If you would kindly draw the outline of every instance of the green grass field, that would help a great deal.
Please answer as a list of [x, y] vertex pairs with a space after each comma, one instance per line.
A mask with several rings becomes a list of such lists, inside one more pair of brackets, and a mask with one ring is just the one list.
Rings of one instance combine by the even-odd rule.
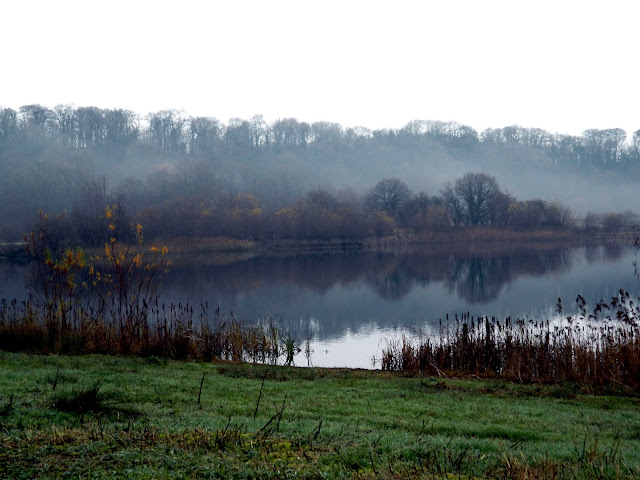
[[640, 478], [640, 398], [592, 394], [579, 385], [523, 385], [499, 381], [435, 378], [387, 372], [293, 368], [246, 364], [174, 362], [156, 358], [93, 356], [45, 356], [0, 353], [0, 478], [449, 478]]

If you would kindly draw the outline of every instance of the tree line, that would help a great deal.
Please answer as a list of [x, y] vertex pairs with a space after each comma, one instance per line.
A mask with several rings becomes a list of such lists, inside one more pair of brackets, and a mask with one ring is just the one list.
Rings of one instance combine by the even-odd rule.
[[471, 127], [454, 122], [431, 120], [413, 120], [400, 129], [384, 129], [372, 130], [365, 127], [344, 128], [338, 123], [325, 121], [310, 123], [286, 117], [268, 124], [262, 115], [256, 115], [249, 119], [232, 118], [226, 124], [213, 117], [194, 117], [177, 110], [165, 110], [141, 115], [126, 109], [103, 109], [95, 107], [76, 107], [72, 105], [58, 105], [53, 108], [35, 104], [22, 106], [17, 110], [0, 107], [0, 151], [17, 145], [40, 144], [49, 142], [77, 149], [95, 148], [108, 151], [126, 148], [135, 142], [145, 144], [159, 153], [205, 157], [218, 154], [245, 155], [249, 153], [267, 150], [276, 151], [303, 148], [311, 144], [342, 146], [383, 140], [410, 144], [430, 140], [462, 147], [481, 144], [514, 148], [521, 147], [540, 150], [556, 163], [569, 163], [579, 166], [591, 165], [608, 166], [640, 162], [640, 129], [628, 134], [621, 128], [599, 129], [588, 129], [580, 136], [552, 133], [539, 128], [526, 128], [515, 125], [502, 128], [489, 128], [479, 133]]
[[[112, 236], [125, 241], [135, 241], [136, 225], [143, 225], [147, 238], [173, 239], [223, 237], [263, 241], [281, 239], [325, 241], [330, 240], [361, 241], [378, 236], [386, 236], [402, 231], [406, 233], [455, 233], [456, 229], [483, 226], [520, 231], [542, 230], [565, 231], [577, 229], [577, 219], [569, 207], [563, 204], [539, 199], [520, 200], [502, 191], [494, 177], [478, 172], [469, 172], [443, 187], [439, 193], [414, 192], [399, 178], [385, 178], [360, 195], [347, 191], [332, 193], [325, 189], [316, 189], [307, 193], [290, 205], [280, 208], [269, 207], [253, 195], [246, 193], [234, 194], [227, 192], [206, 197], [169, 194], [164, 202], [142, 205], [126, 202], [120, 193], [107, 193], [104, 183], [95, 183], [87, 188], [83, 197], [67, 214], [56, 219], [55, 228], [74, 244], [97, 247], [103, 246]], [[623, 227], [627, 219], [621, 214], [609, 214], [622, 216], [620, 224], [602, 222], [590, 217], [589, 231], [608, 229], [612, 231]], [[179, 189], [180, 185], [170, 185], [171, 177], [161, 188], [165, 193]], [[103, 213], [107, 210], [113, 212], [109, 220]]]
[[[541, 198], [521, 200], [499, 184], [492, 172], [504, 171], [501, 181], [549, 171], [532, 182], [528, 191], [517, 190], [518, 197], [539, 197], [538, 191], [562, 188], [567, 176], [601, 180], [603, 171], [617, 181], [635, 178], [640, 171], [640, 129], [629, 138], [620, 129], [589, 130], [579, 137], [551, 134], [543, 130], [513, 126], [481, 132], [455, 122], [413, 121], [400, 129], [343, 128], [339, 123], [325, 122], [305, 123], [289, 117], [268, 123], [258, 114], [249, 120], [231, 119], [225, 124], [212, 117], [192, 117], [173, 109], [141, 116], [129, 110], [90, 107], [26, 105], [17, 109], [0, 109], [0, 240], [20, 238], [38, 211], [63, 212], [75, 236], [87, 244], [101, 243], [102, 216], [106, 205], [119, 205], [123, 236], [128, 224], [139, 219], [149, 231], [169, 236], [231, 236], [239, 238], [362, 238], [402, 228], [420, 232], [444, 230], [469, 225], [484, 225], [521, 230], [537, 228], [571, 228], [577, 219], [566, 204]], [[628, 216], [612, 213], [588, 215], [583, 223], [590, 230], [623, 228]], [[628, 197], [621, 188], [610, 189], [626, 202]], [[593, 197], [590, 185], [584, 195]]]

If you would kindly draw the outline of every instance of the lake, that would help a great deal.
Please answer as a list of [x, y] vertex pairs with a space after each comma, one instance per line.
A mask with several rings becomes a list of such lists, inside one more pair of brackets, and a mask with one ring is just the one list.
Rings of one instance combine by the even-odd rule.
[[[427, 332], [456, 314], [487, 315], [502, 319], [509, 317], [547, 319], [557, 316], [557, 300], [562, 297], [565, 312], [574, 312], [575, 298], [580, 293], [589, 302], [611, 299], [621, 287], [638, 296], [638, 281], [634, 274], [635, 249], [618, 245], [570, 247], [561, 245], [478, 244], [449, 246], [429, 246], [390, 252], [339, 252], [275, 254], [258, 256], [251, 254], [184, 255], [176, 259], [164, 282], [161, 301], [189, 303], [198, 308], [204, 303], [212, 314], [217, 307], [223, 316], [233, 316], [247, 322], [272, 318], [282, 328], [290, 332], [302, 347], [308, 338], [312, 353], [308, 360], [301, 354], [296, 357], [296, 365], [376, 368], [372, 358], [378, 358], [387, 340], [418, 331]], [[25, 298], [24, 265], [0, 261], [0, 298]]]

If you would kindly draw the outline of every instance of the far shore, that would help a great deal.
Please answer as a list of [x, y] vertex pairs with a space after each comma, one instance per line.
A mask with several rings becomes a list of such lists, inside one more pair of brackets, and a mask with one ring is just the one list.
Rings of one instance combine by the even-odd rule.
[[[432, 249], [472, 251], [476, 249], [497, 248], [501, 250], [513, 248], [538, 248], [603, 244], [633, 245], [638, 231], [629, 229], [617, 232], [587, 232], [580, 230], [543, 230], [523, 231], [498, 229], [490, 227], [464, 227], [445, 231], [420, 233], [399, 229], [389, 235], [373, 236], [363, 239], [249, 239], [241, 239], [225, 237], [211, 237], [201, 238], [183, 237], [167, 239], [160, 238], [148, 243], [167, 246], [171, 255], [194, 254], [227, 254], [252, 256], [293, 253], [297, 254], [321, 252], [354, 251], [402, 251], [420, 249], [428, 246]], [[25, 261], [25, 249], [23, 241], [0, 243], [0, 260]], [[98, 248], [88, 248], [86, 252], [98, 251]]]

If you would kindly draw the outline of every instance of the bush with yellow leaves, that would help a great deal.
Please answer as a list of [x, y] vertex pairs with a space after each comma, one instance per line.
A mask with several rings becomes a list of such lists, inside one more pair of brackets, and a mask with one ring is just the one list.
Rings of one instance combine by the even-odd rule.
[[[41, 212], [37, 229], [25, 237], [27, 252], [30, 261], [29, 276], [31, 290], [37, 300], [47, 326], [49, 348], [54, 351], [64, 351], [63, 339], [68, 339], [70, 328], [77, 332], [96, 328], [100, 324], [100, 330], [117, 336], [121, 353], [131, 353], [137, 339], [141, 338], [144, 328], [148, 328], [147, 317], [151, 305], [158, 297], [162, 274], [166, 272], [171, 262], [164, 258], [168, 252], [166, 247], [144, 247], [143, 225], [135, 224], [135, 243], [121, 243], [113, 236], [105, 243], [103, 251], [87, 257], [82, 249], [70, 246], [62, 227], [64, 216], [51, 220]], [[113, 234], [117, 220], [118, 210], [117, 206], [106, 207], [105, 216], [108, 222], [108, 230]]]
[[[167, 247], [159, 247], [154, 244], [146, 250], [144, 246], [143, 226], [138, 223], [135, 227], [135, 243], [131, 244], [120, 243], [114, 236], [104, 245], [104, 255], [96, 255], [89, 258], [87, 288], [94, 290], [98, 298], [98, 306], [101, 316], [106, 318], [117, 329], [121, 353], [130, 353], [135, 339], [140, 338], [143, 329], [146, 325], [147, 316], [152, 303], [157, 299], [162, 275], [170, 265], [170, 261], [163, 258], [168, 252]], [[109, 222], [108, 227], [110, 231], [115, 231], [115, 217], [118, 213], [117, 206], [107, 207], [105, 214]]]

